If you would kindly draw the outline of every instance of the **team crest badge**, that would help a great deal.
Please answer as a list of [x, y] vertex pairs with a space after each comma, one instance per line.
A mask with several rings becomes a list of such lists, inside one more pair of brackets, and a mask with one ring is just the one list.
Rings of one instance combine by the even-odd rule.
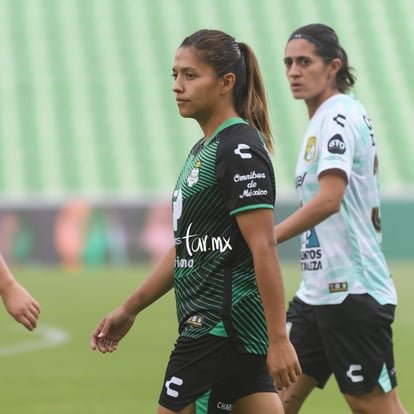
[[305, 150], [304, 159], [305, 161], [310, 162], [314, 160], [316, 156], [316, 144], [317, 138], [313, 136], [314, 137], [309, 137], [307, 142]]
[[193, 187], [198, 182], [199, 178], [199, 173], [201, 165], [202, 164], [201, 161], [197, 161], [193, 169], [187, 179], [187, 183], [189, 187]]

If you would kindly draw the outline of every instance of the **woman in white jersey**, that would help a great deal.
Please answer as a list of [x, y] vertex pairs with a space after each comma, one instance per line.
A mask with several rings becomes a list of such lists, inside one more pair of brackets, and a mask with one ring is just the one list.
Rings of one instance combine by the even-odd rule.
[[304, 99], [310, 120], [297, 161], [295, 181], [301, 207], [274, 228], [278, 244], [301, 233], [301, 256], [302, 282], [288, 309], [287, 322], [290, 338], [296, 349], [303, 371], [297, 382], [282, 391], [281, 396], [287, 414], [297, 413], [305, 399], [315, 387], [323, 388], [331, 374], [335, 375], [339, 388], [354, 413], [387, 414], [406, 413], [397, 395], [391, 326], [397, 301], [394, 285], [381, 249], [380, 209], [377, 150], [372, 122], [360, 102], [347, 93], [356, 81], [348, 65], [347, 54], [340, 45], [336, 33], [331, 28], [321, 24], [311, 24], [295, 30], [287, 41], [284, 60], [288, 80], [294, 99]]

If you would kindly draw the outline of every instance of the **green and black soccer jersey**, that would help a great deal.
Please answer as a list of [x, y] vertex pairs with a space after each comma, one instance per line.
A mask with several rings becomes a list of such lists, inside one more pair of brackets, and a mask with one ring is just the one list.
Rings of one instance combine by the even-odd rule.
[[275, 184], [273, 168], [262, 138], [257, 131], [240, 118], [232, 118], [223, 123], [208, 141], [200, 140], [192, 149], [179, 176], [173, 195], [173, 213], [176, 256], [175, 260], [174, 281], [180, 336], [198, 338], [208, 333], [229, 336], [240, 350], [252, 353], [265, 354], [268, 346], [267, 333], [262, 303], [258, 292], [251, 253], [238, 227], [235, 217], [238, 213], [254, 209], [273, 209], [275, 201]]

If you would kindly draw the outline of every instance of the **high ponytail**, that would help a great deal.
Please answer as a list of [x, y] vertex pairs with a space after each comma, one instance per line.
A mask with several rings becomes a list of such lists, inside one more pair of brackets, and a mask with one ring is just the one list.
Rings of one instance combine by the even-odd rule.
[[245, 82], [243, 90], [243, 94], [238, 100], [235, 96], [235, 106], [238, 113], [250, 123], [255, 126], [262, 135], [265, 140], [267, 149], [271, 152], [274, 152], [270, 126], [267, 101], [262, 75], [258, 63], [257, 59], [251, 47], [246, 44], [241, 42], [239, 45], [246, 67]]

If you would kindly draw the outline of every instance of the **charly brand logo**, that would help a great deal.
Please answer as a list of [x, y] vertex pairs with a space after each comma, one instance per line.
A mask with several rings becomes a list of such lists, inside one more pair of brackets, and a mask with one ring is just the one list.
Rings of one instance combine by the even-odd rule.
[[217, 404], [217, 409], [221, 411], [227, 412], [231, 412], [233, 405], [231, 403], [219, 401]]
[[[188, 227], [185, 235], [179, 238], [176, 238], [175, 243], [178, 244], [185, 243], [186, 248], [187, 252], [190, 257], [195, 253], [200, 252], [209, 252], [218, 251], [222, 253], [232, 249], [230, 242], [230, 237], [226, 238], [221, 236], [213, 236], [205, 235], [201, 236], [197, 234], [191, 234], [192, 222]], [[175, 263], [176, 267], [177, 267], [177, 263], [181, 264], [183, 260], [177, 257]], [[179, 267], [192, 267], [194, 263], [190, 260], [187, 260], [187, 263], [191, 261], [191, 266], [178, 266]]]
[[350, 379], [353, 383], [361, 382], [364, 381], [364, 377], [361, 372], [362, 368], [362, 366], [358, 364], [354, 364], [350, 365], [348, 370], [346, 373], [346, 374]]
[[252, 158], [252, 154], [245, 150], [250, 150], [250, 149], [249, 145], [240, 143], [236, 149], [234, 151], [235, 154], [240, 156], [243, 159], [250, 159]]
[[171, 387], [171, 385], [181, 386], [183, 384], [183, 380], [182, 379], [175, 376], [172, 376], [170, 380], [166, 381], [165, 385], [166, 389], [167, 395], [174, 398], [178, 398], [179, 394], [179, 392]]

